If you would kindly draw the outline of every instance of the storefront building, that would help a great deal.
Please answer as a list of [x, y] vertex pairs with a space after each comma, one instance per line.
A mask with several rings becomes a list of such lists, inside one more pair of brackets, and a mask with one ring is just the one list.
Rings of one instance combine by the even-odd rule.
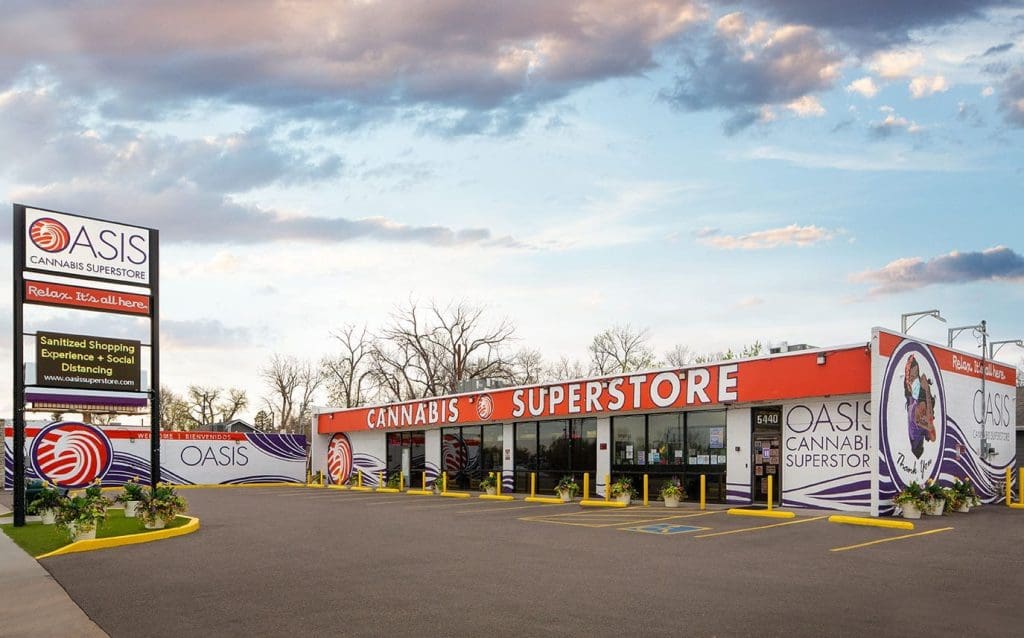
[[774, 500], [785, 507], [806, 507], [885, 514], [891, 511], [891, 497], [910, 482], [971, 477], [984, 501], [1000, 500], [1006, 468], [1015, 466], [1016, 369], [882, 329], [873, 330], [870, 342], [671, 369], [492, 390], [346, 410], [324, 409], [317, 413], [311, 450], [313, 470], [323, 470], [331, 483], [342, 483], [359, 473], [366, 486], [399, 471], [415, 487], [425, 478], [430, 484], [443, 467], [453, 488], [473, 489], [488, 472], [501, 473], [503, 491], [529, 491], [530, 475], [536, 473], [538, 491], [549, 492], [563, 475], [590, 473], [593, 497], [604, 495], [606, 477], [632, 476], [637, 487], [647, 474], [653, 494], [666, 479], [680, 482], [690, 498], [696, 498], [701, 475], [706, 478], [708, 501], [746, 505], [767, 500], [768, 476], [773, 476]]

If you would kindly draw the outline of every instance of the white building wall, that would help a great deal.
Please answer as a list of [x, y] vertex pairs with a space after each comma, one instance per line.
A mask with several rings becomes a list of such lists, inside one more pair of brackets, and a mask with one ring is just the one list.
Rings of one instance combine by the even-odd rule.
[[[605, 481], [605, 477], [611, 473], [611, 458], [613, 445], [611, 439], [611, 417], [599, 417], [597, 420], [597, 445], [596, 476], [592, 478], [598, 495], [603, 497], [606, 489]], [[584, 498], [589, 498], [589, 495], [584, 495]]]
[[749, 504], [751, 500], [751, 470], [750, 466], [751, 452], [751, 408], [739, 408], [729, 407], [726, 414], [727, 432], [726, 438], [728, 447], [727, 458], [727, 503]]

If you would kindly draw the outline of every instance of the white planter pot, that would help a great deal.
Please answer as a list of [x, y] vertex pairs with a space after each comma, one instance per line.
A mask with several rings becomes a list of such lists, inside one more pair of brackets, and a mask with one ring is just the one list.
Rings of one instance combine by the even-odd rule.
[[627, 493], [618, 496], [615, 500], [622, 503], [626, 504], [628, 506], [631, 502], [631, 495]]
[[558, 495], [560, 499], [564, 502], [572, 502], [572, 497], [571, 492], [567, 490], [561, 490], [563, 491], [558, 491]]
[[71, 529], [71, 534], [73, 542], [85, 540], [92, 540], [96, 538], [96, 526], [94, 526], [87, 532], [79, 532], [76, 527], [72, 526]]
[[969, 504], [965, 503], [955, 510], [958, 512], [963, 513], [969, 513], [971, 507]]
[[155, 530], [163, 529], [165, 527], [165, 523], [163, 519], [157, 518], [154, 522], [150, 523], [145, 523], [144, 525], [146, 529]]
[[494, 487], [487, 487], [486, 490], [486, 494], [491, 495], [495, 495], [496, 493], [496, 488]]
[[938, 516], [942, 515], [944, 510], [945, 504], [945, 499], [933, 499], [930, 506], [925, 513], [929, 515]]
[[664, 502], [666, 507], [673, 508], [678, 508], [680, 504], [680, 500], [679, 497], [664, 497]]
[[139, 501], [126, 501], [124, 504], [124, 514], [125, 518], [136, 518]]
[[903, 518], [908, 519], [921, 519], [921, 510], [917, 508], [916, 504], [910, 503], [906, 503], [899, 506], [902, 508], [902, 514]]
[[40, 521], [43, 525], [51, 525], [55, 523], [56, 511], [52, 509], [41, 510], [39, 517]]

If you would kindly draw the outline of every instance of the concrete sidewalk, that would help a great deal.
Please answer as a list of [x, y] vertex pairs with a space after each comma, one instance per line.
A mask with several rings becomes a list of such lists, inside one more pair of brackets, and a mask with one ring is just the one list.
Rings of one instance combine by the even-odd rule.
[[[108, 636], [70, 598], [65, 591], [39, 563], [19, 548], [6, 534], [0, 533], [0, 598], [3, 602], [3, 609], [0, 613], [0, 635], [7, 637], [79, 637], [98, 638]], [[0, 514], [6, 513], [9, 509], [0, 503]]]

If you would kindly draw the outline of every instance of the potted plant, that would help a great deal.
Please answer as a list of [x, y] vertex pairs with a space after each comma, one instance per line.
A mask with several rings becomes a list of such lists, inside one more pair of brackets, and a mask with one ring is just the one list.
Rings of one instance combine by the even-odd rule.
[[950, 508], [958, 512], [967, 513], [973, 507], [980, 505], [980, 501], [975, 492], [969, 476], [962, 481], [956, 478], [950, 489], [953, 495], [953, 499], [950, 503]]
[[36, 491], [37, 496], [28, 506], [30, 512], [34, 512], [38, 514], [43, 525], [51, 525], [55, 523], [57, 514], [61, 506], [62, 502], [66, 497], [61, 495], [60, 491], [56, 487], [51, 485], [47, 481], [42, 481]]
[[924, 511], [925, 514], [938, 516], [943, 514], [946, 506], [946, 490], [933, 480], [929, 480], [925, 489], [926, 492], [930, 498], [929, 506]]
[[444, 489], [445, 471], [441, 470], [434, 479], [433, 486], [434, 493], [441, 494]]
[[145, 491], [137, 509], [137, 516], [147, 529], [161, 529], [174, 520], [177, 515], [186, 511], [187, 507], [185, 500], [174, 492], [174, 488], [169, 485], [160, 484], [153, 490]]
[[610, 492], [610, 498], [617, 500], [629, 506], [632, 498], [635, 494], [632, 484], [631, 478], [624, 476], [611, 483], [609, 488]]
[[555, 487], [555, 492], [563, 502], [571, 502], [575, 496], [580, 492], [580, 486], [575, 480], [572, 475], [564, 475]]
[[901, 509], [903, 518], [912, 519], [919, 519], [922, 513], [930, 504], [930, 498], [923, 487], [916, 482], [913, 482], [897, 494], [893, 499], [893, 503]]
[[492, 495], [496, 494], [497, 484], [497, 479], [494, 473], [489, 473], [482, 481], [481, 479], [479, 486], [481, 491], [485, 491], [488, 495]]
[[56, 522], [68, 535], [72, 542], [96, 538], [96, 527], [106, 519], [107, 500], [101, 497], [87, 496], [77, 496], [65, 499], [62, 503], [56, 517]]
[[666, 507], [677, 508], [681, 500], [685, 498], [685, 494], [681, 487], [674, 481], [666, 481], [663, 485], [660, 491], [660, 495], [664, 502]]
[[143, 489], [142, 485], [138, 483], [137, 477], [133, 477], [132, 479], [124, 484], [122, 493], [117, 496], [115, 501], [124, 504], [124, 516], [127, 518], [135, 518], [138, 506], [143, 497]]
[[396, 489], [402, 489], [402, 477], [400, 473], [394, 473], [387, 478], [386, 486], [387, 488]]

